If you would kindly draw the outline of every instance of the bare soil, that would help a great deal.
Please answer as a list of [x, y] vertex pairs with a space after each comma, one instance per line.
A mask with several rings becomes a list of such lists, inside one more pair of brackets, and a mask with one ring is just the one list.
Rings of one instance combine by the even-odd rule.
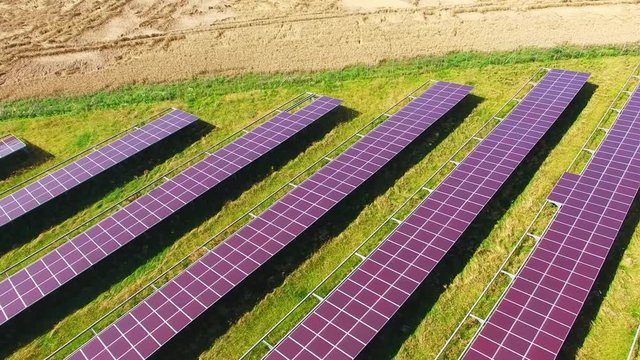
[[525, 47], [550, 47], [564, 45], [596, 45], [640, 42], [640, 0], [601, 0], [597, 1], [545, 0], [206, 0], [73, 0], [62, 2], [54, 0], [0, 0], [0, 99], [82, 94], [134, 83], [165, 82], [217, 74], [233, 75], [251, 72], [282, 72], [333, 69], [356, 64], [374, 64], [386, 59], [405, 58], [466, 50], [484, 51], [509, 50]]

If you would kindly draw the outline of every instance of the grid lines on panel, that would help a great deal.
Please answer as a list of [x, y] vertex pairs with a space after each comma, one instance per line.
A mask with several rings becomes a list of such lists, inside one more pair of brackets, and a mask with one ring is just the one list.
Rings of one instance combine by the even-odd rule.
[[587, 74], [552, 69], [519, 104], [389, 236], [295, 328], [266, 356], [270, 359], [350, 359], [356, 357], [427, 277], [510, 175], [566, 108], [587, 80]]
[[314, 223], [393, 158], [404, 148], [463, 99], [471, 89], [467, 86], [442, 82], [438, 82], [424, 92], [298, 186], [244, 227], [217, 246], [125, 315], [72, 355], [73, 359], [112, 358], [146, 358], [206, 310]]
[[198, 120], [194, 115], [176, 109], [141, 127], [71, 163], [1, 199], [0, 200], [0, 227], [10, 222], [58, 196], [146, 149]]
[[598, 275], [640, 187], [640, 87], [638, 87], [581, 175], [565, 173], [556, 185], [548, 199], [560, 204], [560, 209], [534, 251], [468, 350], [466, 357], [470, 359], [505, 358], [552, 359], [556, 358]]
[[183, 207], [283, 142], [339, 105], [342, 101], [335, 99], [322, 97], [293, 114], [282, 112], [247, 134], [231, 143], [142, 196], [59, 247], [0, 283], [0, 324], [5, 322], [117, 250]]
[[0, 138], [0, 160], [18, 151], [26, 148], [26, 144], [22, 141], [13, 135], [8, 135]]

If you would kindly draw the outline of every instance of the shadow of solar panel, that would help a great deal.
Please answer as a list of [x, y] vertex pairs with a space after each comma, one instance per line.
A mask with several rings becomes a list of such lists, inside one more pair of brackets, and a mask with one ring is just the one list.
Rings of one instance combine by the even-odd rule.
[[105, 358], [147, 358], [181, 330], [281, 250], [384, 166], [404, 148], [449, 111], [470, 92], [472, 87], [438, 81], [428, 89], [290, 192], [251, 222], [209, 252], [72, 355], [73, 359]]
[[340, 100], [325, 97], [321, 97], [293, 114], [282, 112], [250, 132], [207, 157], [203, 160], [152, 190], [59, 247], [0, 283], [0, 325], [4, 323], [106, 257], [119, 249], [175, 212], [276, 147], [341, 104]]
[[466, 354], [467, 359], [508, 358], [555, 359], [568, 335], [589, 294], [640, 187], [640, 86], [633, 94], [599, 148], [581, 175], [565, 173], [549, 196], [550, 200], [560, 204], [560, 210], [528, 260], [495, 310], [491, 315]]
[[588, 75], [569, 71], [551, 70], [512, 111], [400, 225], [335, 289], [266, 356], [270, 359], [351, 359], [356, 357], [427, 277], [520, 163], [553, 124], [586, 82]]
[[24, 215], [41, 205], [48, 202], [75, 187], [157, 143], [198, 120], [195, 116], [177, 109], [176, 109], [110, 143], [69, 164], [5, 197], [0, 200], [0, 227], [5, 225], [19, 217]]
[[7, 135], [7, 136], [0, 138], [0, 159], [5, 158], [17, 152], [26, 148], [26, 144], [19, 139], [13, 135]]

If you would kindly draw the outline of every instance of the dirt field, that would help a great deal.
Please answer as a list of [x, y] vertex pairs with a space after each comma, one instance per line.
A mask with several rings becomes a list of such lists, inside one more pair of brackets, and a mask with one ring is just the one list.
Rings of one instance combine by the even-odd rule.
[[530, 46], [550, 47], [564, 44], [589, 45], [635, 42], [640, 41], [640, 1], [486, 0], [217, 0], [73, 0], [60, 7], [60, 2], [51, 0], [1, 0], [0, 5], [0, 99], [13, 99], [26, 97], [85, 93], [136, 83], [171, 81], [212, 74], [236, 74], [250, 72], [274, 72], [338, 68], [359, 63], [371, 64], [386, 59], [445, 53], [456, 50], [507, 50]]

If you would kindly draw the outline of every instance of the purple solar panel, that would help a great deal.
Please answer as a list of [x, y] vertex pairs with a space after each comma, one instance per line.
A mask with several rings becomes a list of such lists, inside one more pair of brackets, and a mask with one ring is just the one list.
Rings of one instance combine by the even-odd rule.
[[640, 187], [640, 87], [638, 87], [613, 127], [609, 131], [601, 146], [581, 175], [565, 173], [548, 198], [561, 204], [559, 212], [505, 295], [483, 327], [466, 354], [466, 359], [555, 359], [568, 335], [607, 256]]
[[472, 89], [468, 86], [442, 82], [438, 82], [423, 93], [293, 190], [254, 220], [234, 234], [129, 312], [71, 356], [75, 359], [139, 359], [148, 357], [197, 317], [289, 243], [380, 169], [417, 137], [457, 104]]
[[198, 120], [194, 115], [176, 109], [146, 125], [133, 131], [122, 137], [100, 148], [29, 185], [5, 197], [0, 200], [0, 228], [10, 222], [82, 183], [146, 149]]
[[7, 136], [0, 138], [0, 159], [7, 157], [12, 154], [16, 153], [18, 151], [26, 148], [26, 144], [19, 139], [13, 135], [7, 135]]
[[414, 211], [379, 247], [375, 250], [294, 329], [266, 356], [270, 359], [354, 359], [382, 328], [430, 273], [519, 164], [554, 123], [576, 95], [588, 78], [587, 74], [552, 69], [543, 79], [521, 102]]
[[341, 104], [342, 101], [326, 97], [321, 97], [293, 114], [282, 112], [252, 131], [209, 156], [131, 203], [30, 265], [0, 283], [0, 325], [16, 315], [131, 241], [192, 201], [279, 145]]

